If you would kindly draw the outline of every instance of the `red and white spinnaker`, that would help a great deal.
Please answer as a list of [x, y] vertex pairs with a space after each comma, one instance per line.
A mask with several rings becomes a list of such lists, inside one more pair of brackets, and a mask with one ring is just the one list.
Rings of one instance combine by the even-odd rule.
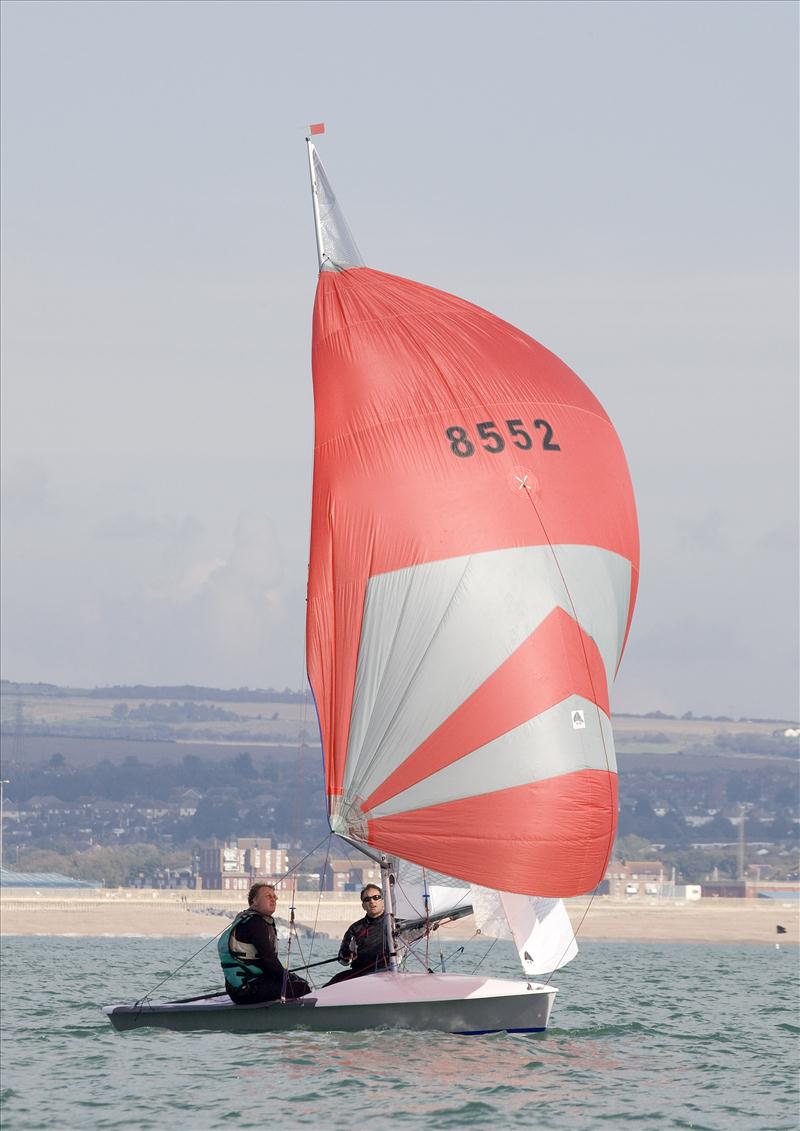
[[459, 297], [366, 267], [310, 143], [320, 270], [313, 320], [315, 443], [312, 530], [307, 622], [308, 669], [321, 727], [330, 818], [334, 831], [439, 872], [505, 892], [554, 897], [590, 892], [604, 876], [615, 834], [617, 807], [616, 768], [608, 695], [623, 652], [634, 606], [639, 566], [638, 532], [632, 487], [620, 440], [598, 400], [568, 366], [521, 330]]

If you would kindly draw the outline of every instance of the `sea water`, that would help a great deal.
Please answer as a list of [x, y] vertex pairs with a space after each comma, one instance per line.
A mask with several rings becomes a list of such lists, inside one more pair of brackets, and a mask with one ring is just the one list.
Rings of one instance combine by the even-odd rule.
[[[4, 1131], [101, 1129], [324, 1128], [539, 1128], [680, 1128], [773, 1131], [798, 1128], [798, 949], [794, 947], [677, 944], [583, 943], [578, 958], [551, 980], [560, 990], [547, 1034], [471, 1036], [393, 1031], [240, 1035], [141, 1030], [117, 1034], [100, 1010], [101, 1005], [137, 1000], [204, 944], [193, 939], [4, 937], [2, 947], [2, 1094]], [[519, 976], [510, 944], [475, 942], [443, 944], [448, 971]], [[220, 984], [213, 943], [153, 993], [153, 1001], [186, 996]], [[328, 941], [312, 955], [292, 953], [291, 965], [330, 956], [336, 945]], [[440, 962], [439, 944], [427, 955], [431, 966]], [[339, 966], [320, 967], [319, 983]]]

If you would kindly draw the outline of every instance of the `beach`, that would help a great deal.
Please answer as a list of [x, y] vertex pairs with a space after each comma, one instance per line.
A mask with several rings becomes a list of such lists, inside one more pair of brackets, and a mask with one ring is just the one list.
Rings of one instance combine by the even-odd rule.
[[[212, 938], [229, 922], [229, 913], [241, 910], [246, 900], [242, 893], [149, 891], [119, 889], [96, 892], [70, 891], [3, 893], [0, 903], [0, 933], [6, 936], [47, 936]], [[569, 916], [580, 940], [652, 942], [745, 943], [751, 944], [776, 943], [796, 944], [800, 935], [800, 902], [779, 899], [615, 900], [605, 896], [567, 901]], [[316, 894], [298, 893], [295, 918], [298, 924], [339, 939], [347, 926], [363, 913], [357, 897], [326, 892], [320, 901]], [[442, 936], [455, 939], [472, 938], [476, 931], [472, 916], [439, 928]], [[288, 918], [289, 895], [281, 892], [277, 917]], [[786, 929], [786, 934], [776, 932], [779, 924]]]

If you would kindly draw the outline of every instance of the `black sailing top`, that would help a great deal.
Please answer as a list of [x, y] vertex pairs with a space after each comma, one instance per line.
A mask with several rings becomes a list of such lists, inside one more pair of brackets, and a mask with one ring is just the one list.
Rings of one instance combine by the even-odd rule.
[[339, 960], [346, 963], [352, 958], [352, 970], [359, 970], [370, 967], [377, 969], [388, 966], [388, 957], [386, 943], [386, 916], [385, 912], [378, 917], [365, 916], [350, 926], [343, 937], [339, 952]]

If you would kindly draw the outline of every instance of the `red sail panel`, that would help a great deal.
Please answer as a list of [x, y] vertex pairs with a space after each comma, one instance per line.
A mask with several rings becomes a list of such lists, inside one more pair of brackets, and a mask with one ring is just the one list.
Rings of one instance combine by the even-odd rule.
[[[554, 696], [583, 697], [607, 711], [606, 693], [590, 673], [592, 648], [582, 649], [583, 662], [553, 661], [564, 682], [518, 660], [510, 713], [503, 699], [509, 687], [501, 670], [521, 642], [512, 643], [491, 670], [447, 684], [446, 673], [416, 689], [439, 714], [426, 735], [392, 734], [401, 702], [419, 719], [413, 696], [398, 690], [398, 678], [419, 676], [422, 653], [401, 622], [423, 618], [436, 603], [434, 565], [538, 547], [552, 563], [553, 600], [540, 619], [559, 604], [598, 645], [610, 680], [619, 659], [634, 600], [638, 575], [638, 537], [634, 501], [624, 455], [614, 429], [596, 398], [567, 366], [537, 342], [486, 311], [438, 290], [365, 268], [321, 272], [314, 313], [313, 358], [316, 435], [307, 627], [308, 669], [321, 724], [328, 796], [342, 813], [363, 812], [364, 798], [388, 796], [395, 783], [437, 771], [450, 758], [441, 739], [473, 695], [482, 695], [480, 712], [489, 718], [475, 733], [476, 745], [484, 731], [499, 733], [509, 718], [534, 717]], [[591, 551], [625, 565], [625, 590], [600, 602], [591, 629], [572, 606], [573, 577], [562, 569], [562, 560], [575, 549]], [[385, 579], [399, 578], [385, 587], [386, 624], [408, 647], [407, 657], [389, 640], [380, 664], [361, 652], [368, 596]], [[418, 587], [398, 605], [406, 571], [421, 571]], [[577, 858], [606, 853], [578, 838], [571, 849]], [[475, 649], [477, 671], [485, 643], [476, 636], [465, 646]], [[376, 828], [401, 819], [392, 815], [369, 823]], [[556, 780], [566, 780], [575, 766], [565, 763]], [[453, 626], [450, 606], [435, 613]], [[496, 638], [503, 626], [487, 624], [486, 631]], [[606, 838], [613, 836], [613, 819], [607, 818]], [[450, 604], [463, 607], [462, 595], [454, 594]], [[587, 761], [595, 767], [605, 764], [599, 755]], [[579, 833], [586, 825], [577, 819], [570, 827]], [[575, 641], [558, 645], [572, 654]], [[505, 887], [498, 875], [488, 886]]]
[[518, 787], [369, 822], [369, 843], [379, 849], [457, 878], [490, 887], [530, 895], [561, 897], [592, 891], [604, 877], [616, 829], [617, 805], [617, 775], [586, 770]]

